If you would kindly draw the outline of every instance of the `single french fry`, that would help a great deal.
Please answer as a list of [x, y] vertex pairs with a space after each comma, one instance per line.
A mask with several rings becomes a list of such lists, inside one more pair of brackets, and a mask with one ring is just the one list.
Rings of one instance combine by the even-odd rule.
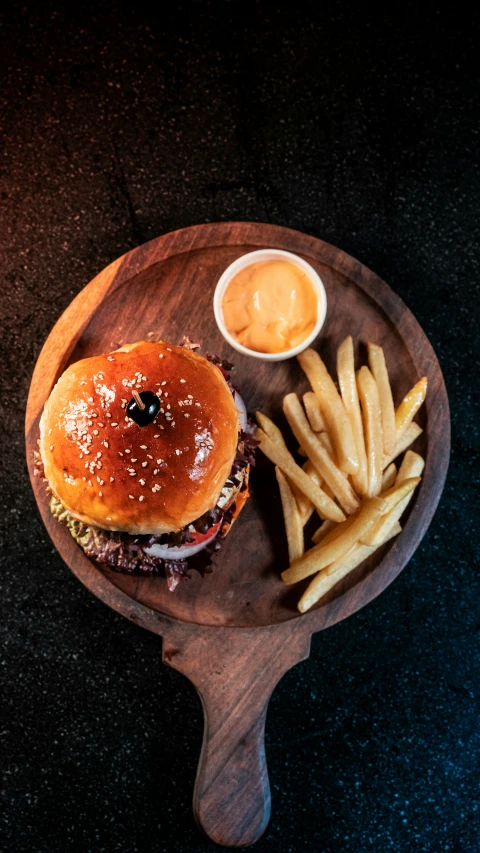
[[359, 502], [348, 480], [335, 464], [320, 442], [316, 435], [312, 431], [296, 394], [292, 393], [284, 397], [283, 406], [284, 412], [294, 435], [306, 450], [309, 458], [321, 476], [326, 485], [330, 488], [345, 512], [350, 515], [358, 510]]
[[382, 493], [380, 497], [384, 504], [384, 508], [381, 515], [384, 515], [396, 507], [400, 501], [414, 490], [421, 480], [421, 477], [417, 476], [397, 481], [393, 487]]
[[[340, 558], [318, 573], [312, 580], [302, 596], [298, 604], [299, 611], [304, 613], [320, 600], [327, 592], [377, 550], [379, 546], [369, 546], [356, 543], [347, 554]], [[379, 544], [383, 545], [402, 531], [399, 522], [391, 529], [388, 536]]]
[[369, 369], [365, 365], [357, 372], [357, 386], [361, 404], [367, 457], [368, 481], [368, 495], [371, 497], [379, 494], [381, 486], [383, 455], [383, 443], [380, 404], [376, 383]]
[[349, 529], [355, 520], [355, 516], [349, 516], [345, 521], [339, 524], [331, 523], [330, 529], [326, 529], [324, 533], [317, 540], [317, 536], [323, 528], [323, 525], [317, 530], [312, 539], [315, 543], [322, 542], [322, 545], [325, 545], [332, 541], [333, 541]]
[[278, 426], [273, 421], [260, 411], [256, 411], [256, 420], [262, 430], [272, 441], [281, 446], [286, 448], [286, 444], [282, 433]]
[[390, 488], [395, 484], [397, 475], [397, 470], [395, 464], [392, 462], [385, 470], [383, 473], [381, 487], [381, 492], [383, 492]]
[[[335, 459], [335, 455], [332, 443], [328, 432], [317, 433], [317, 437], [320, 443], [324, 448], [330, 456], [333, 462]], [[345, 477], [348, 476], [341, 470], [341, 474]]]
[[388, 458], [384, 456], [383, 463], [383, 469], [387, 468], [389, 464], [408, 448], [423, 432], [422, 428], [417, 423], [412, 421], [396, 444], [394, 451]]
[[276, 444], [269, 437], [262, 429], [257, 428], [255, 436], [263, 453], [276, 465], [282, 470], [285, 475], [307, 495], [321, 516], [339, 522], [345, 520], [345, 515], [332, 499], [327, 496], [295, 462], [293, 458], [286, 448]]
[[327, 519], [328, 520], [323, 521], [321, 525], [315, 532], [312, 537], [313, 544], [318, 544], [323, 541], [328, 534], [338, 527], [336, 523], [331, 521]]
[[337, 373], [343, 402], [351, 424], [357, 453], [358, 465], [358, 470], [352, 474], [352, 480], [354, 487], [359, 494], [365, 496], [368, 491], [368, 479], [367, 460], [364, 433], [355, 375], [353, 342], [350, 335], [340, 345], [337, 352]]
[[[364, 538], [364, 542], [370, 545], [377, 546], [400, 519], [413, 496], [415, 487], [405, 494], [389, 512], [379, 518]], [[413, 478], [419, 479], [423, 471], [425, 463], [422, 457], [412, 451], [407, 451], [397, 476], [397, 485], [409, 481]]]
[[308, 348], [297, 356], [299, 363], [306, 374], [316, 395], [334, 445], [336, 461], [341, 470], [353, 474], [358, 470], [358, 462], [356, 449], [351, 426], [341, 398], [320, 356], [313, 349]]
[[408, 393], [401, 402], [395, 413], [395, 420], [397, 443], [411, 422], [416, 413], [424, 401], [427, 391], [428, 382], [427, 377], [423, 377]]
[[321, 411], [320, 405], [314, 391], [308, 391], [303, 396], [303, 401], [310, 426], [313, 432], [319, 433], [327, 431], [327, 427], [326, 422]]
[[[309, 459], [301, 466], [305, 472], [319, 488], [323, 488], [323, 481]], [[309, 499], [304, 496], [304, 500], [308, 501], [308, 505], [303, 504], [301, 508], [299, 504], [301, 518], [303, 526], [306, 525], [315, 510], [315, 508]]]
[[326, 544], [322, 542], [308, 551], [298, 560], [282, 573], [282, 580], [287, 584], [291, 584], [303, 579], [315, 573], [341, 557], [349, 551], [352, 546], [364, 536], [385, 508], [387, 504], [381, 499], [377, 497], [365, 501], [358, 515], [354, 517], [351, 524], [338, 537]]
[[393, 452], [396, 442], [396, 434], [395, 411], [390, 383], [383, 350], [381, 347], [369, 342], [368, 345], [368, 357], [370, 368], [377, 385], [380, 403], [383, 435], [383, 450], [384, 454], [388, 455]]
[[277, 481], [279, 486], [284, 518], [288, 547], [289, 560], [292, 561], [299, 559], [304, 552], [304, 543], [303, 528], [297, 503], [290, 488], [286, 478], [282, 471], [277, 466], [275, 470]]

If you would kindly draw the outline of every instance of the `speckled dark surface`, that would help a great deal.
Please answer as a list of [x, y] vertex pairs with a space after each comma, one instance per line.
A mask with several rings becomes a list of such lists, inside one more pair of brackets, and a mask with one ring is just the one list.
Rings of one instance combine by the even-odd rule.
[[128, 12], [110, 4], [12, 3], [2, 15], [0, 121], [3, 134], [0, 157], [2, 349], [1, 402], [3, 429], [1, 547], [2, 657], [2, 850], [34, 853], [152, 853], [215, 850], [195, 828], [189, 804], [203, 730], [200, 703], [186, 679], [161, 664], [159, 639], [125, 621], [98, 602], [67, 571], [43, 531], [28, 482], [23, 455], [23, 408], [36, 355], [59, 313], [94, 274], [126, 250], [161, 233], [197, 222], [233, 219], [272, 221], [317, 235], [356, 256], [387, 280], [409, 305], [429, 335], [445, 372], [453, 415], [453, 452], [447, 487], [431, 529], [405, 572], [381, 597], [355, 616], [314, 638], [311, 658], [286, 675], [272, 698], [267, 724], [267, 751], [273, 791], [273, 817], [257, 853], [299, 851], [471, 853], [480, 850], [479, 626], [478, 501], [478, 323], [478, 79], [473, 75], [479, 34], [470, 15], [463, 19], [453, 4], [449, 14], [416, 3], [388, 4], [381, 19], [323, 4], [315, 14], [294, 3], [266, 13], [266, 4], [243, 2], [176, 4], [154, 16], [133, 3]]

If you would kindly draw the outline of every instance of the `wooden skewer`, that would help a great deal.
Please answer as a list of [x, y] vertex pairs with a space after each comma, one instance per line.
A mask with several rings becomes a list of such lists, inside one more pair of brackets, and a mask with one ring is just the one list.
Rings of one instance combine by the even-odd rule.
[[132, 393], [135, 400], [139, 408], [139, 409], [143, 411], [146, 407], [141, 398], [139, 393], [138, 392], [134, 390]]

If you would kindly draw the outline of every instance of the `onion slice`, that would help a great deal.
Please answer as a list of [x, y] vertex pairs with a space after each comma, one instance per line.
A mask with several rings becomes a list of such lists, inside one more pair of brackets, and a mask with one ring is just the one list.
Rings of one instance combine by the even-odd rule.
[[212, 535], [201, 542], [197, 544], [188, 544], [180, 546], [169, 546], [158, 544], [154, 544], [148, 547], [144, 548], [145, 553], [152, 556], [167, 560], [185, 559], [196, 554], [206, 547], [218, 535], [219, 529], [218, 524]]
[[242, 430], [245, 431], [247, 426], [247, 412], [245, 404], [242, 398], [239, 393], [235, 389], [234, 394], [234, 399], [236, 407], [238, 412], [240, 425]]

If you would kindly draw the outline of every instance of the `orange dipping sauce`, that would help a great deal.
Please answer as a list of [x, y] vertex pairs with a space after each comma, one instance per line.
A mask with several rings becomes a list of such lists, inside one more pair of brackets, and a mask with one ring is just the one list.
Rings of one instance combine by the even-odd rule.
[[312, 281], [304, 271], [291, 262], [281, 260], [257, 261], [236, 274], [228, 284], [223, 297], [222, 308], [225, 325], [230, 333], [240, 344], [253, 351], [268, 353], [284, 352], [295, 347], [307, 338], [316, 326], [318, 308], [318, 297]]

